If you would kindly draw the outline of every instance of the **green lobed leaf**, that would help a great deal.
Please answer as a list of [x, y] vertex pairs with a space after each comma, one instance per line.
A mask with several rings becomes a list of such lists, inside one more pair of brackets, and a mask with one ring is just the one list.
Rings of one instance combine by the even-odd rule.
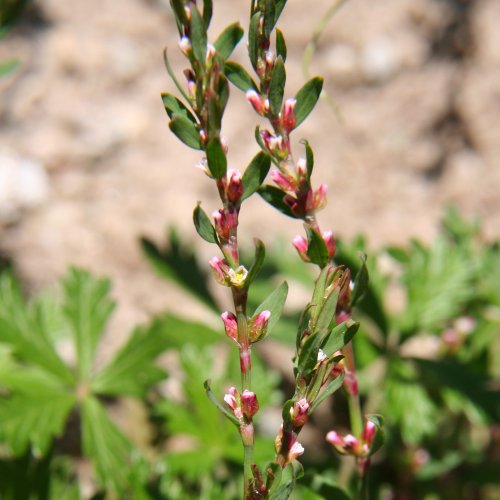
[[130, 464], [132, 445], [128, 440], [110, 419], [106, 411], [98, 400], [93, 397], [88, 397], [83, 400], [81, 404], [82, 432], [82, 442], [84, 452], [91, 460], [100, 483], [107, 489], [122, 495], [130, 481]]
[[282, 57], [278, 56], [275, 62], [271, 78], [269, 93], [270, 112], [275, 116], [278, 116], [281, 111], [284, 94], [284, 90], [286, 82], [286, 72], [284, 63]]
[[218, 180], [225, 176], [227, 171], [227, 159], [219, 138], [214, 138], [209, 141], [206, 150], [207, 159], [208, 163], [208, 167], [212, 175]]
[[270, 311], [271, 315], [269, 319], [266, 336], [270, 333], [279, 320], [280, 316], [281, 316], [288, 292], [288, 283], [285, 281], [268, 296], [257, 308], [254, 313], [253, 317], [255, 317], [261, 312], [265, 310]]
[[202, 146], [199, 132], [193, 122], [181, 115], [174, 114], [173, 119], [169, 122], [169, 127], [174, 134], [185, 144], [190, 147], [194, 149], [201, 150]]
[[304, 139], [300, 141], [304, 146], [305, 148], [306, 156], [307, 176], [309, 180], [311, 177], [314, 165], [314, 156], [313, 151], [308, 141]]
[[228, 58], [231, 54], [236, 46], [239, 42], [243, 36], [244, 32], [240, 24], [238, 22], [228, 25], [214, 42], [214, 46], [219, 54], [224, 60]]
[[354, 307], [364, 296], [368, 290], [369, 280], [368, 270], [366, 264], [366, 255], [361, 253], [361, 258], [362, 264], [355, 278], [354, 285], [351, 296], [351, 307]]
[[248, 34], [248, 49], [249, 57], [253, 67], [256, 68], [259, 54], [259, 31], [261, 14], [258, 10], [257, 12], [255, 12], [250, 21], [249, 29]]
[[182, 116], [188, 119], [195, 125], [197, 124], [196, 118], [194, 116], [186, 106], [176, 97], [168, 93], [162, 93], [161, 95], [163, 104], [168, 115], [171, 119], [175, 116], [174, 115]]
[[242, 182], [244, 191], [241, 200], [243, 200], [249, 197], [259, 189], [268, 173], [271, 165], [271, 160], [268, 154], [261, 151], [255, 156], [247, 167], [242, 178]]
[[64, 312], [72, 334], [76, 349], [78, 372], [80, 380], [86, 380], [91, 376], [96, 349], [101, 338], [104, 333], [105, 327], [116, 304], [109, 297], [111, 285], [110, 280], [103, 278], [99, 279], [92, 276], [87, 271], [76, 268], [70, 268], [63, 280], [65, 294], [64, 307]]
[[289, 205], [284, 202], [285, 193], [278, 188], [274, 186], [269, 185], [265, 185], [257, 190], [258, 194], [267, 202], [282, 213], [292, 218], [298, 218], [292, 211]]
[[227, 77], [231, 83], [241, 90], [245, 92], [252, 89], [254, 90], [257, 89], [257, 84], [253, 80], [246, 70], [239, 64], [232, 61], [227, 61], [224, 66], [224, 72]]
[[351, 320], [348, 320], [335, 327], [331, 332], [326, 342], [322, 347], [323, 350], [327, 356], [330, 356], [350, 342], [359, 329], [359, 323], [355, 322]]
[[281, 57], [284, 62], [286, 61], [287, 53], [287, 49], [285, 41], [284, 36], [281, 30], [277, 29], [276, 30], [276, 51], [277, 55]]
[[207, 215], [201, 207], [200, 203], [199, 201], [194, 210], [193, 215], [193, 220], [196, 230], [202, 239], [210, 243], [219, 244], [217, 234], [214, 227], [211, 222]]
[[321, 235], [315, 230], [309, 226], [305, 224], [305, 228], [307, 235], [308, 244], [307, 255], [312, 263], [324, 268], [328, 262], [328, 251], [325, 243]]
[[131, 396], [143, 398], [150, 387], [165, 378], [165, 372], [154, 364], [155, 359], [162, 354], [170, 345], [169, 339], [164, 335], [158, 335], [157, 329], [150, 327], [137, 327], [128, 340], [112, 359], [93, 379], [91, 383], [91, 389], [94, 394]]
[[262, 267], [264, 261], [265, 255], [265, 247], [263, 242], [255, 237], [254, 241], [255, 247], [255, 255], [254, 260], [248, 272], [247, 277], [245, 281], [245, 286], [248, 288], [255, 279]]
[[297, 126], [308, 116], [315, 106], [321, 94], [323, 83], [323, 79], [320, 77], [315, 77], [307, 82], [298, 92], [295, 97], [296, 101], [295, 107], [294, 109], [297, 121], [296, 126]]
[[191, 41], [194, 57], [203, 68], [205, 65], [207, 49], [207, 35], [205, 23], [195, 4], [190, 4], [191, 16]]
[[328, 397], [342, 387], [343, 382], [344, 378], [344, 374], [340, 374], [340, 375], [333, 379], [329, 381], [325, 388], [321, 392], [315, 400], [311, 406], [308, 412], [310, 414]]

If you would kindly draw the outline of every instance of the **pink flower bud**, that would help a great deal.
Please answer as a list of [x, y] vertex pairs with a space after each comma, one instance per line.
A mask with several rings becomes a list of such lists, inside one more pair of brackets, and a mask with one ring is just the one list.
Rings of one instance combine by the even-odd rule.
[[268, 322], [271, 314], [269, 310], [264, 310], [258, 314], [255, 318], [251, 320], [249, 327], [249, 338], [252, 343], [256, 342], [266, 336], [268, 326]]
[[304, 453], [304, 447], [297, 440], [291, 447], [288, 455], [288, 459], [290, 462], [296, 459]]
[[206, 57], [206, 63], [208, 63], [212, 60], [215, 55], [216, 51], [214, 46], [212, 44], [208, 44], [207, 46]]
[[192, 49], [191, 43], [190, 39], [186, 36], [184, 36], [180, 39], [179, 43], [179, 47], [182, 53], [187, 56], [189, 55]]
[[279, 187], [285, 191], [290, 191], [295, 192], [297, 188], [297, 185], [294, 179], [289, 175], [287, 175], [277, 170], [272, 170], [271, 174], [271, 178]]
[[240, 404], [241, 398], [236, 388], [231, 386], [228, 391], [224, 396], [224, 401], [227, 405], [233, 412], [233, 413], [240, 421], [243, 417], [243, 415]]
[[376, 435], [376, 426], [372, 421], [368, 420], [367, 419], [362, 435], [362, 441], [366, 444], [368, 448], [370, 448]]
[[295, 105], [297, 100], [293, 99], [287, 99], [284, 104], [283, 108], [282, 119], [282, 124], [284, 128], [288, 134], [295, 128], [297, 122], [296, 117], [294, 110]]
[[325, 243], [328, 253], [329, 258], [332, 259], [335, 254], [336, 250], [336, 245], [335, 240], [334, 240], [332, 231], [328, 230], [324, 232], [323, 233], [323, 239]]
[[266, 69], [270, 69], [274, 67], [275, 59], [276, 59], [275, 55], [271, 50], [267, 50], [265, 53], [265, 57]]
[[247, 100], [252, 106], [256, 112], [260, 115], [264, 115], [265, 113], [265, 104], [262, 98], [255, 90], [251, 89], [246, 92], [246, 96]]
[[290, 409], [290, 413], [292, 420], [293, 425], [297, 427], [302, 427], [307, 422], [308, 418], [308, 411], [310, 406], [306, 399], [307, 398], [303, 398], [298, 401], [294, 403], [294, 404]]
[[241, 396], [241, 406], [242, 412], [246, 417], [250, 418], [256, 414], [259, 409], [259, 404], [256, 396], [253, 392], [248, 390], [244, 390]]
[[331, 431], [327, 433], [326, 437], [326, 441], [328, 442], [337, 448], [341, 448], [343, 450], [344, 445], [344, 441], [343, 440], [338, 433], [334, 431]]
[[229, 170], [227, 174], [227, 183], [226, 194], [229, 201], [233, 203], [237, 203], [240, 199], [243, 194], [243, 190], [242, 175], [240, 171], [236, 170]]
[[321, 209], [325, 207], [326, 203], [327, 195], [327, 184], [321, 184], [318, 189], [314, 192], [311, 188], [307, 194], [306, 203], [306, 212], [313, 212]]
[[238, 329], [236, 316], [232, 313], [227, 311], [221, 314], [222, 321], [223, 319], [226, 334], [229, 338], [238, 344]]
[[209, 264], [214, 272], [214, 276], [217, 282], [222, 285], [229, 286], [230, 284], [230, 274], [229, 276], [230, 269], [225, 261], [219, 257], [215, 256], [209, 260]]
[[297, 235], [292, 241], [293, 246], [295, 247], [300, 256], [302, 260], [306, 262], [310, 262], [310, 260], [307, 254], [308, 248], [308, 242], [303, 236]]
[[307, 180], [307, 174], [308, 176], [307, 170], [307, 166], [306, 159], [302, 157], [300, 157], [297, 162], [297, 174], [299, 181], [299, 182], [303, 182]]
[[220, 210], [213, 212], [214, 222], [215, 228], [217, 233], [222, 240], [228, 240], [230, 237], [232, 229], [236, 228], [238, 224], [238, 214], [236, 210], [220, 209]]

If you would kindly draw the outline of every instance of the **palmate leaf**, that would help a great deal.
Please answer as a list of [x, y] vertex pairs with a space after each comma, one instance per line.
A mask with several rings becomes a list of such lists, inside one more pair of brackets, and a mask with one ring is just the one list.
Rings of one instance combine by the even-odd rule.
[[10, 275], [5, 274], [0, 277], [0, 343], [7, 344], [13, 351], [16, 356], [26, 362], [40, 367], [69, 384], [74, 383], [74, 375], [57, 354], [51, 341], [47, 327], [51, 324], [47, 320], [45, 308], [41, 303], [25, 304], [19, 285]]
[[169, 339], [164, 335], [159, 335], [155, 327], [142, 327], [135, 330], [127, 342], [118, 352], [109, 364], [104, 367], [93, 379], [91, 385], [92, 392], [96, 394], [117, 395], [143, 397], [150, 386], [165, 378], [165, 372], [154, 364], [155, 359], [169, 346]]
[[64, 310], [73, 338], [76, 347], [78, 372], [81, 381], [90, 377], [97, 346], [104, 332], [106, 324], [115, 306], [114, 302], [110, 300], [109, 295], [111, 285], [109, 280], [103, 278], [99, 279], [92, 276], [88, 272], [81, 269], [71, 268], [63, 280], [63, 284], [65, 292]]
[[129, 482], [130, 460], [132, 445], [109, 418], [106, 411], [98, 400], [93, 397], [88, 397], [83, 401], [81, 406], [83, 450], [86, 455], [91, 457], [98, 478], [101, 484], [108, 489], [119, 493], [123, 491]]

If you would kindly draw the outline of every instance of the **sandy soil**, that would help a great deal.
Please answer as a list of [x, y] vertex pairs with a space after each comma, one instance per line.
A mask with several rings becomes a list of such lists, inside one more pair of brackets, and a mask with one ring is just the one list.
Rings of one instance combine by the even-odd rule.
[[[162, 64], [162, 48], [169, 45], [173, 65], [180, 71], [185, 67], [177, 47], [173, 20], [162, 0], [75, 0], [68, 2], [48, 0], [36, 2], [22, 23], [1, 43], [0, 60], [16, 55], [21, 61], [20, 69], [0, 82], [0, 249], [11, 258], [31, 291], [52, 283], [70, 262], [112, 276], [120, 307], [111, 329], [110, 346], [116, 345], [137, 321], [145, 320], [150, 313], [173, 307], [190, 314], [192, 303], [155, 277], [142, 258], [137, 241], [140, 234], [161, 238], [167, 225], [176, 224], [189, 240], [197, 241], [190, 215], [197, 200], [202, 200], [208, 212], [218, 207], [212, 184], [194, 167], [200, 155], [184, 147], [169, 132], [159, 92], [173, 88]], [[327, 26], [312, 61], [311, 73], [325, 76], [327, 92], [341, 110], [339, 119], [325, 99], [296, 135], [310, 140], [316, 155], [315, 181], [329, 183], [329, 205], [321, 215], [321, 224], [348, 238], [359, 232], [366, 233], [374, 247], [387, 242], [404, 242], [410, 236], [432, 239], [445, 204], [453, 202], [468, 216], [480, 216], [488, 237], [497, 237], [500, 230], [500, 172], [497, 167], [500, 157], [500, 4], [497, 0], [349, 0]], [[311, 2], [290, 0], [281, 22], [289, 47], [288, 92], [291, 96], [304, 82], [300, 62], [311, 33], [332, 1]], [[234, 91], [224, 130], [230, 149], [230, 166], [243, 169], [257, 150], [252, 136], [256, 120], [240, 92]], [[302, 229], [295, 221], [286, 221], [258, 199], [251, 199], [241, 214], [244, 233], [270, 241], [279, 234], [290, 239]], [[228, 22], [245, 19], [249, 2], [215, 0], [214, 35]], [[210, 258], [212, 249], [200, 242], [202, 254]], [[236, 56], [243, 59], [243, 44]]]

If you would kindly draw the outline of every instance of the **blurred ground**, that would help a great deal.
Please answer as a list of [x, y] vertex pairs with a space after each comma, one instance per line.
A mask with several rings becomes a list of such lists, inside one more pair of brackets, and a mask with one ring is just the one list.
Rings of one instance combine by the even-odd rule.
[[[0, 81], [0, 250], [11, 258], [23, 279], [32, 290], [53, 282], [69, 263], [83, 265], [113, 278], [120, 309], [113, 323], [110, 346], [120, 342], [133, 324], [168, 306], [190, 312], [191, 304], [154, 276], [140, 255], [137, 239], [142, 233], [160, 239], [167, 224], [177, 224], [189, 240], [196, 241], [190, 213], [199, 199], [209, 212], [217, 208], [214, 188], [194, 166], [200, 155], [186, 148], [170, 134], [159, 91], [173, 89], [162, 63], [162, 48], [169, 45], [173, 65], [180, 72], [185, 67], [176, 45], [176, 29], [164, 1], [128, 0], [35, 1], [23, 20], [0, 45], [0, 61], [14, 55], [22, 61], [18, 71]], [[296, 135], [308, 138], [316, 153], [315, 181], [329, 183], [330, 202], [320, 217], [322, 226], [348, 238], [360, 232], [366, 233], [372, 245], [404, 241], [413, 235], [428, 240], [434, 235], [445, 203], [454, 202], [465, 215], [481, 217], [488, 237], [497, 237], [500, 230], [500, 172], [496, 165], [500, 160], [500, 4], [499, 0], [350, 0], [327, 26], [313, 59], [311, 73], [325, 76], [326, 89], [341, 110], [340, 120], [324, 100]], [[292, 95], [302, 84], [301, 58], [312, 31], [332, 2], [289, 1], [281, 22], [288, 44], [288, 95]], [[224, 130], [230, 149], [231, 167], [244, 168], [257, 150], [252, 136], [256, 120], [240, 92], [234, 91]], [[241, 211], [244, 234], [270, 241], [279, 234], [289, 239], [302, 230], [296, 221], [285, 221], [256, 197]], [[214, 35], [228, 22], [245, 19], [250, 2], [215, 0]], [[200, 242], [203, 254], [210, 258], [212, 249]], [[243, 58], [243, 43], [236, 57]]]

